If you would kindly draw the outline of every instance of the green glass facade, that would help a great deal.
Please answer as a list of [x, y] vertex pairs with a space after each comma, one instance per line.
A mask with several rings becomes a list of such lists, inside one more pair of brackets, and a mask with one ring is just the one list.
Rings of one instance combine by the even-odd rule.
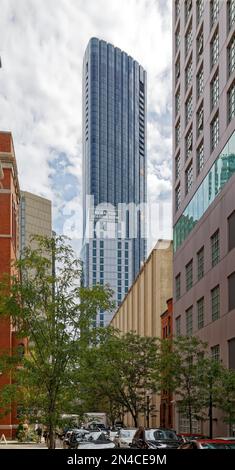
[[214, 163], [210, 170], [197, 190], [174, 227], [174, 252], [180, 247], [200, 219], [230, 178], [235, 172], [235, 131], [230, 138], [222, 151]]

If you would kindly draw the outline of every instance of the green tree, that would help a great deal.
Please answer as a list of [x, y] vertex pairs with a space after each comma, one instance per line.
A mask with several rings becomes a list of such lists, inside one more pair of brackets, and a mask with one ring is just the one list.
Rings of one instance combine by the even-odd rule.
[[90, 346], [85, 352], [81, 366], [79, 382], [83, 393], [83, 402], [87, 407], [96, 406], [101, 401], [106, 400], [107, 408], [118, 411], [128, 412], [132, 415], [135, 426], [138, 426], [139, 415], [145, 411], [146, 407], [146, 394], [151, 394], [157, 391], [156, 383], [153, 373], [155, 369], [158, 350], [158, 346], [155, 338], [142, 337], [131, 332], [121, 336], [118, 332], [106, 329], [106, 335], [97, 343]]
[[16, 275], [8, 282], [1, 285], [0, 294], [0, 316], [10, 318], [16, 329], [18, 338], [27, 338], [27, 346], [25, 354], [18, 350], [13, 353], [6, 351], [1, 353], [1, 368], [4, 373], [11, 373], [13, 377], [13, 385], [2, 390], [1, 397], [2, 406], [7, 410], [7, 404], [14, 400], [26, 409], [31, 417], [33, 413], [38, 415], [43, 423], [47, 426], [49, 434], [49, 448], [54, 447], [54, 433], [62, 412], [66, 409], [66, 404], [71, 402], [78, 394], [78, 385], [75, 379], [79, 364], [79, 355], [82, 349], [80, 332], [82, 327], [92, 321], [99, 310], [109, 310], [112, 306], [110, 299], [110, 291], [99, 286], [92, 288], [85, 289], [80, 286], [81, 266], [72, 249], [63, 237], [46, 238], [42, 237], [34, 237], [37, 244], [37, 249], [26, 248], [22, 258], [16, 262], [15, 269]]
[[235, 371], [230, 369], [226, 369], [224, 368], [222, 372], [220, 377], [221, 379], [219, 385], [217, 389], [217, 404], [218, 408], [222, 410], [224, 414], [224, 420], [229, 426], [229, 435], [232, 436], [232, 429], [235, 422]]
[[206, 344], [195, 337], [178, 336], [171, 340], [163, 340], [156, 370], [157, 375], [156, 379], [161, 385], [161, 390], [167, 390], [175, 394], [176, 404], [180, 412], [186, 416], [189, 420], [190, 433], [192, 433], [193, 427], [193, 420], [199, 418], [203, 408], [204, 386], [200, 380], [202, 363], [202, 357], [206, 349]]

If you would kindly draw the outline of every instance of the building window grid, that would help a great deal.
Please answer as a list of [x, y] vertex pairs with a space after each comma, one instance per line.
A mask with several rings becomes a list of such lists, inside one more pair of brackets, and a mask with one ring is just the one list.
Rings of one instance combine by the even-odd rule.
[[234, 35], [228, 47], [228, 72], [229, 76], [234, 72], [235, 68], [235, 35]]
[[212, 317], [212, 321], [216, 321], [220, 316], [220, 291], [219, 286], [217, 286], [212, 290], [211, 291], [211, 301]]
[[192, 116], [193, 108], [193, 104], [192, 95], [191, 93], [187, 100], [185, 106], [185, 125], [187, 126]]
[[192, 126], [186, 136], [185, 141], [185, 160], [187, 161], [190, 156], [192, 152], [193, 144], [193, 135]]
[[219, 13], [219, 0], [211, 0], [210, 5], [210, 13], [211, 29], [213, 26], [217, 21]]
[[220, 360], [220, 346], [218, 345], [214, 345], [216, 346], [211, 347], [211, 356], [212, 360], [216, 361], [217, 362], [221, 361]]
[[215, 108], [219, 100], [219, 76], [218, 72], [217, 72], [212, 81], [210, 86], [211, 94], [211, 111]]
[[198, 99], [202, 96], [204, 89], [204, 75], [203, 66], [202, 66], [197, 76], [197, 99]]
[[202, 247], [197, 254], [197, 267], [198, 281], [202, 279], [204, 275], [204, 247]]
[[202, 141], [197, 150], [197, 175], [199, 175], [204, 165], [204, 144]]
[[186, 335], [188, 336], [192, 336], [193, 332], [193, 307], [191, 306], [190, 308], [186, 310]]
[[191, 58], [185, 70], [185, 88], [186, 92], [187, 90], [191, 84], [192, 82], [192, 58]]
[[198, 25], [203, 15], [204, 9], [204, 0], [197, 0], [197, 23]]
[[219, 262], [220, 258], [220, 243], [219, 230], [217, 230], [213, 236], [211, 238], [211, 257], [212, 267], [214, 267]]
[[181, 276], [182, 275], [178, 274], [175, 279], [175, 289], [176, 301], [180, 299], [181, 293]]
[[200, 329], [204, 327], [204, 297], [203, 297], [197, 301], [197, 323], [198, 329]]
[[235, 0], [229, 0], [227, 6], [228, 10], [228, 27], [230, 31], [231, 29], [235, 23]]
[[235, 116], [235, 83], [234, 81], [228, 92], [228, 124]]
[[211, 47], [211, 70], [218, 61], [219, 57], [219, 34], [218, 30], [217, 30], [212, 39], [210, 47]]
[[192, 260], [186, 265], [185, 270], [186, 287], [186, 291], [188, 291], [192, 288], [193, 284], [193, 260]]
[[213, 120], [211, 124], [211, 151], [213, 151], [218, 144], [219, 142], [219, 116], [217, 113], [217, 115]]
[[186, 170], [185, 175], [185, 194], [187, 195], [188, 193], [191, 189], [193, 185], [193, 166], [192, 161]]

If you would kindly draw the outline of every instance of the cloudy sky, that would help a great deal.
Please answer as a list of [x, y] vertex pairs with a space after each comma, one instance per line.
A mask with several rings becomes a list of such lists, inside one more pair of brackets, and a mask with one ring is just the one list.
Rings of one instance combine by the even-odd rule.
[[144, 66], [148, 74], [148, 194], [149, 202], [160, 203], [160, 211], [156, 208], [154, 215], [154, 233], [149, 243], [149, 249], [157, 239], [171, 236], [171, 43], [171, 0], [0, 0], [0, 55], [2, 59], [2, 69], [0, 69], [0, 130], [10, 130], [13, 135], [21, 188], [49, 198], [53, 201], [54, 228], [62, 234], [64, 224], [69, 217], [75, 214], [81, 202], [82, 164], [82, 61], [84, 52], [90, 37], [95, 36], [112, 43], [132, 56]]

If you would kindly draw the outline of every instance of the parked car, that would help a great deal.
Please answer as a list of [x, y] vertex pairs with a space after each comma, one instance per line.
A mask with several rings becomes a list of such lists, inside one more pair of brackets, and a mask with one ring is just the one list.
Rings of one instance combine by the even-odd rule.
[[119, 430], [117, 434], [114, 438], [114, 442], [116, 447], [123, 448], [128, 448], [132, 442], [133, 437], [137, 430], [136, 428], [124, 429], [123, 428]]
[[77, 438], [77, 445], [73, 448], [84, 449], [102, 449], [115, 448], [115, 444], [108, 438], [107, 437], [105, 433], [99, 431], [97, 432], [92, 432], [88, 434], [87, 434], [81, 439]]
[[180, 443], [187, 442], [192, 440], [203, 439], [208, 439], [208, 437], [203, 435], [204, 434], [194, 433], [179, 433], [181, 434], [177, 434], [178, 440], [179, 438]]
[[228, 441], [230, 440], [216, 439], [197, 439], [199, 440], [194, 440], [187, 442], [182, 443], [178, 448], [181, 449], [234, 449], [235, 451], [235, 444], [234, 440]]
[[139, 428], [139, 429], [134, 436], [132, 442], [131, 447], [136, 448], [145, 448], [143, 449], [152, 448], [178, 448], [180, 443], [177, 436], [175, 431], [170, 429], [159, 428], [155, 429], [149, 429]]

